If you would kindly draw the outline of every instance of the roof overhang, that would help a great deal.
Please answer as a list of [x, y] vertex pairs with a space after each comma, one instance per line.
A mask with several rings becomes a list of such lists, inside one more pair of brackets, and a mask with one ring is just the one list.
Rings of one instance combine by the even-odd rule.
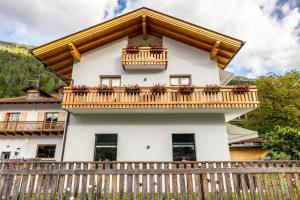
[[190, 23], [144, 7], [107, 21], [75, 33], [54, 41], [32, 49], [32, 54], [48, 67], [51, 71], [71, 78], [72, 69], [74, 61], [80, 62], [80, 54], [81, 54], [126, 36], [131, 36], [139, 34], [145, 35], [149, 33], [154, 35], [165, 36], [206, 51], [210, 53], [210, 58], [217, 60], [220, 69], [224, 69], [244, 44], [244, 42], [240, 40], [222, 34]]

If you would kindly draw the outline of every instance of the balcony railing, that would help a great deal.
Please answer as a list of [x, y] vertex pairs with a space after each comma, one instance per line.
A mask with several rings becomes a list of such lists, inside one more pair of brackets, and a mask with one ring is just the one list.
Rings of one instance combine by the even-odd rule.
[[159, 69], [161, 70], [166, 69], [167, 65], [167, 50], [166, 48], [162, 48], [158, 50], [152, 49], [148, 47], [140, 47], [139, 49], [135, 50], [129, 50], [125, 48], [122, 51], [122, 59], [121, 61], [123, 66], [125, 70], [144, 69]]
[[30, 135], [34, 134], [36, 135], [47, 134], [45, 135], [52, 134], [56, 134], [54, 135], [62, 134], [64, 130], [64, 128], [65, 122], [63, 121], [56, 122], [36, 121], [20, 121], [16, 122], [0, 122], [0, 135], [25, 135], [23, 134]]
[[256, 108], [259, 104], [257, 96], [257, 90], [255, 87], [251, 87], [248, 92], [234, 92], [232, 87], [227, 86], [222, 88], [217, 92], [209, 92], [205, 91], [205, 87], [195, 87], [194, 91], [189, 94], [180, 94], [178, 91], [178, 87], [166, 87], [165, 93], [157, 94], [151, 93], [151, 87], [141, 87], [140, 93], [127, 93], [124, 87], [115, 88], [113, 92], [107, 93], [100, 92], [96, 89], [91, 88], [83, 92], [76, 91], [69, 87], [64, 88], [64, 98], [62, 103], [62, 107], [69, 110], [80, 109], [129, 109], [133, 110], [140, 109], [211, 109], [249, 108], [250, 109]]

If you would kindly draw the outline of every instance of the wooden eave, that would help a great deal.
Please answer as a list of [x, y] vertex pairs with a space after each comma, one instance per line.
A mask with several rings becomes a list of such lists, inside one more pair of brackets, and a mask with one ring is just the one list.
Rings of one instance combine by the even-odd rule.
[[[219, 43], [216, 55], [212, 58], [217, 60], [220, 69], [224, 69], [245, 43], [242, 41], [213, 31], [196, 25], [144, 7], [136, 10], [99, 24], [70, 35], [54, 41], [32, 49], [31, 53], [42, 62], [51, 70], [62, 75], [70, 77], [72, 72], [73, 63], [79, 61], [74, 54], [75, 49], [77, 56], [81, 54], [127, 36], [142, 34], [147, 30], [147, 33], [161, 36], [165, 36], [206, 51], [211, 54], [212, 50], [216, 53], [215, 44]], [[70, 49], [70, 44], [74, 47]]]

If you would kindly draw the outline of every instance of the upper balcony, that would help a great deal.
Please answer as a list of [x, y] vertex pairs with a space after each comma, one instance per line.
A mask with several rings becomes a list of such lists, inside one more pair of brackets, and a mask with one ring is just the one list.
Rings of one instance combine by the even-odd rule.
[[122, 51], [122, 56], [121, 60], [123, 68], [126, 70], [162, 70], [166, 69], [167, 65], [167, 49], [161, 47], [157, 48], [149, 47], [139, 47], [135, 48], [123, 48]]
[[4, 121], [0, 122], [0, 135], [9, 136], [9, 135], [13, 136], [18, 135], [50, 135], [50, 134], [54, 135], [58, 135], [63, 134], [65, 123], [64, 121], [53, 122], [41, 121], [29, 121], [3, 122]]
[[256, 87], [252, 86], [246, 91], [236, 91], [235, 87], [225, 86], [221, 86], [218, 91], [209, 90], [205, 87], [194, 87], [192, 91], [186, 91], [182, 92], [179, 87], [169, 86], [171, 87], [165, 87], [165, 91], [156, 92], [150, 87], [142, 87], [138, 90], [128, 91], [128, 88], [124, 87], [119, 87], [112, 90], [102, 91], [96, 88], [89, 88], [83, 91], [75, 90], [69, 87], [64, 87], [64, 98], [62, 104], [62, 108], [74, 113], [86, 113], [117, 112], [220, 112], [224, 113], [239, 109], [244, 109], [248, 111], [258, 107], [259, 103], [257, 96], [257, 91]]

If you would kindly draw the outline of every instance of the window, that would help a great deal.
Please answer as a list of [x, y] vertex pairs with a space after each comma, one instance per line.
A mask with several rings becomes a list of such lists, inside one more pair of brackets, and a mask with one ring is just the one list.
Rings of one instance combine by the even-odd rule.
[[1, 159], [10, 159], [10, 152], [2, 152], [1, 155]]
[[189, 85], [191, 85], [191, 79], [190, 75], [174, 75], [170, 76], [170, 82], [171, 86]]
[[56, 145], [38, 145], [37, 148], [37, 153], [36, 158], [44, 158], [48, 159], [50, 158], [54, 158], [55, 156]]
[[95, 153], [94, 160], [97, 161], [116, 161], [117, 153], [117, 134], [96, 134], [95, 141]]
[[7, 113], [7, 117], [6, 118], [8, 122], [18, 122], [19, 121], [20, 113]]
[[27, 93], [27, 99], [30, 100], [36, 100], [38, 98], [39, 94], [40, 93], [35, 92], [33, 93]]
[[58, 112], [51, 112], [44, 114], [46, 115], [45, 120], [47, 122], [57, 122], [58, 120]]
[[190, 161], [194, 161], [196, 160], [195, 147], [194, 134], [173, 134], [172, 137], [173, 158], [173, 161], [183, 161], [185, 160]]
[[102, 76], [100, 77], [101, 81], [100, 85], [103, 86], [103, 85], [113, 87], [117, 87], [121, 86], [121, 77], [119, 76]]

